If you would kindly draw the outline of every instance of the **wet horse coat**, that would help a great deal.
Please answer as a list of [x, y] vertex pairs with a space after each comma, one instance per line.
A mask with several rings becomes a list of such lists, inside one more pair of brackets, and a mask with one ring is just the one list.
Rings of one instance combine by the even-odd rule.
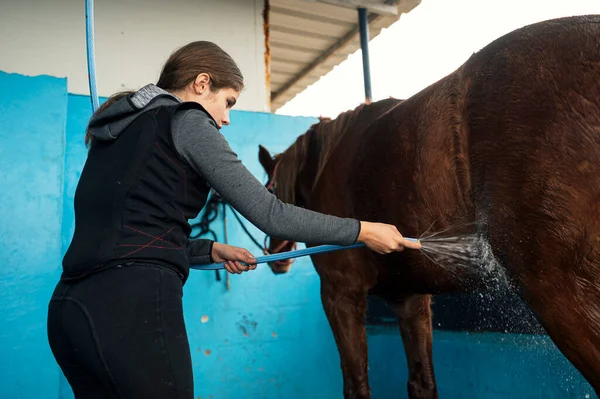
[[[331, 121], [324, 120], [315, 125], [282, 154], [273, 159], [262, 146], [259, 157], [269, 176], [277, 181], [276, 193], [281, 199], [324, 213], [395, 224], [404, 235], [419, 236], [426, 231], [472, 225], [483, 242], [488, 243], [513, 289], [526, 301], [563, 354], [576, 366], [599, 394], [600, 388], [600, 16], [562, 18], [531, 25], [505, 35], [476, 53], [459, 69], [405, 101], [390, 99], [359, 107]], [[490, 270], [476, 265], [448, 269], [429, 260], [422, 252], [410, 250], [382, 257], [364, 248], [313, 256], [313, 262], [320, 277], [322, 302], [340, 352], [345, 398], [369, 398], [367, 346], [364, 320], [367, 294], [381, 295], [396, 311], [409, 365], [408, 389], [410, 398], [435, 398], [437, 394], [432, 362], [430, 294], [472, 291], [492, 278]], [[289, 265], [271, 265], [275, 272], [286, 271]], [[281, 244], [273, 238], [272, 246]]]

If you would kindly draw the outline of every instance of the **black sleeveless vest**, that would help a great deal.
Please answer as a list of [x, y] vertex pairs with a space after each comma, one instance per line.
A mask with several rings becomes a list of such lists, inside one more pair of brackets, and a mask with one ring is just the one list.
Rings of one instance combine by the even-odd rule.
[[75, 279], [114, 266], [134, 261], [141, 261], [163, 265], [177, 272], [185, 282], [189, 273], [189, 264], [185, 249], [191, 229], [188, 220], [196, 217], [205, 204], [210, 189], [205, 180], [192, 169], [178, 154], [173, 143], [171, 131], [171, 119], [176, 109], [197, 108], [206, 112], [201, 106], [191, 103], [169, 106], [162, 106], [145, 112], [135, 119], [116, 140], [110, 141], [95, 140], [91, 147], [75, 193], [75, 230], [73, 239], [63, 259], [63, 280]]

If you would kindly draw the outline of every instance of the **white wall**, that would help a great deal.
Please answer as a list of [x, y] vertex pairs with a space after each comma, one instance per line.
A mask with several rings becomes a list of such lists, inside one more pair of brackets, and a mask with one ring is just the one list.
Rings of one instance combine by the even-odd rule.
[[[262, 18], [263, 0], [95, 0], [95, 28], [97, 83], [99, 96], [108, 96], [117, 91], [137, 88], [157, 81], [163, 63], [176, 48], [196, 40], [208, 40], [217, 43], [235, 59], [244, 75], [246, 87], [235, 109], [267, 111], [267, 91], [265, 81], [263, 22]], [[68, 78], [68, 91], [77, 94], [89, 94], [87, 71], [85, 30], [85, 0], [0, 0], [0, 70], [30, 75], [44, 74]]]

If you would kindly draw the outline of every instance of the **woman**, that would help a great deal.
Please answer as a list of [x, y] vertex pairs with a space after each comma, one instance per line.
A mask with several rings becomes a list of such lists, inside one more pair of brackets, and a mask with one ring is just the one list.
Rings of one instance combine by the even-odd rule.
[[271, 236], [301, 242], [348, 245], [360, 240], [377, 253], [387, 253], [421, 245], [406, 241], [394, 226], [324, 215], [280, 202], [244, 167], [218, 130], [229, 123], [229, 114], [243, 87], [243, 77], [234, 61], [220, 48], [211, 42], [194, 42], [174, 52], [166, 63], [156, 85], [148, 85], [136, 92], [121, 93], [110, 98], [91, 118], [86, 133], [86, 142], [90, 149], [75, 195], [76, 226], [73, 239], [63, 261], [63, 273], [49, 305], [48, 327], [49, 341], [55, 357], [78, 398], [193, 398], [193, 384], [191, 359], [182, 310], [182, 288], [188, 276], [190, 263], [226, 262], [228, 272], [239, 273], [255, 268], [255, 259], [247, 250], [205, 240], [188, 241], [190, 227], [187, 220], [196, 217], [205, 204], [209, 190], [213, 188], [250, 221]]

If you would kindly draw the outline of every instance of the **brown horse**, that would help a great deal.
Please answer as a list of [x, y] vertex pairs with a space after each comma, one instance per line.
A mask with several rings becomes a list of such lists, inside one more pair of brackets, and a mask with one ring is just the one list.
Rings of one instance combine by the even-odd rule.
[[[491, 250], [511, 286], [531, 308], [560, 350], [600, 394], [600, 15], [558, 19], [530, 25], [499, 38], [475, 54], [457, 70], [405, 101], [390, 99], [360, 106], [330, 121], [322, 119], [283, 153], [273, 158], [262, 145], [258, 156], [269, 176], [271, 188], [281, 200], [334, 215], [395, 224], [404, 235], [419, 236], [430, 228], [435, 231], [469, 226]], [[384, 298], [397, 313], [409, 368], [408, 389], [410, 398], [436, 398], [437, 392], [432, 363], [431, 293], [468, 292], [485, 284], [496, 272], [481, 264], [449, 268], [430, 260], [423, 251], [408, 250], [383, 257], [363, 248], [312, 256], [313, 263], [320, 277], [322, 302], [340, 352], [345, 398], [369, 398], [366, 333], [364, 320], [367, 295], [374, 294]], [[272, 239], [271, 249], [288, 250], [292, 244]], [[290, 262], [270, 265], [276, 273], [288, 271]]]

